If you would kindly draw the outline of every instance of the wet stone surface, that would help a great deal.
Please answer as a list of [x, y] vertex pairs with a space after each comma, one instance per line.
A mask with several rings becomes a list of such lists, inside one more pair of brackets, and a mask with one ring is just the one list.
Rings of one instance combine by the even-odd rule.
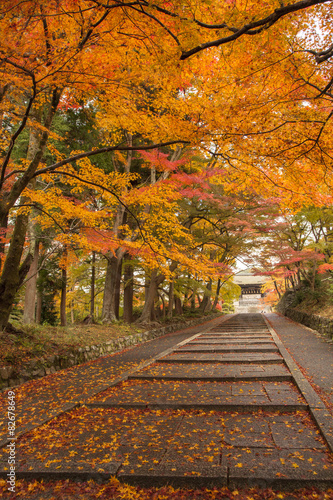
[[[21, 460], [18, 471], [40, 470], [53, 472], [60, 469], [67, 472], [92, 471], [103, 473], [109, 467], [117, 468], [120, 474], [132, 474], [171, 475], [175, 467], [178, 474], [197, 474], [221, 477], [226, 471], [242, 469], [251, 477], [268, 467], [291, 477], [297, 472], [299, 477], [319, 474], [324, 475], [333, 474], [333, 467], [326, 447], [315, 426], [305, 412], [284, 415], [272, 412], [268, 415], [256, 415], [244, 413], [166, 410], [147, 410], [143, 412], [139, 410], [101, 409], [80, 408], [71, 413], [71, 418], [65, 415], [19, 439], [16, 446]], [[6, 456], [3, 451], [1, 458], [3, 464]]]
[[289, 370], [283, 364], [279, 365], [244, 364], [238, 365], [231, 364], [225, 365], [213, 365], [209, 363], [193, 364], [186, 364], [186, 371], [183, 364], [179, 363], [175, 363], [170, 366], [164, 363], [156, 363], [147, 368], [130, 377], [131, 378], [155, 378], [189, 380], [196, 379], [203, 380], [208, 379], [221, 380], [230, 378], [234, 379], [255, 378], [276, 378], [289, 379], [291, 376]]
[[276, 405], [290, 405], [305, 404], [304, 400], [293, 385], [287, 383], [283, 386], [283, 390], [271, 383], [242, 383], [236, 382], [232, 383], [210, 382], [183, 382], [147, 381], [133, 380], [125, 382], [119, 387], [110, 389], [89, 400], [88, 404], [96, 404], [101, 403], [109, 405], [138, 405], [143, 406], [147, 405], [188, 404], [192, 406], [232, 404], [255, 405], [274, 403]]
[[[274, 485], [325, 484], [333, 485], [333, 457], [309, 409], [275, 343], [268, 327], [260, 314], [238, 314], [215, 324], [214, 328], [200, 332], [195, 338], [182, 336], [174, 343], [161, 339], [161, 350], [154, 342], [151, 352], [148, 344], [140, 350], [140, 361], [152, 355], [147, 367], [139, 369], [134, 349], [126, 354], [124, 359], [134, 361], [137, 368], [126, 375], [126, 379], [109, 388], [105, 383], [107, 376], [103, 371], [104, 391], [97, 394], [86, 393], [85, 406], [73, 409], [18, 438], [16, 445], [17, 454], [20, 458], [16, 474], [33, 472], [43, 478], [52, 477], [100, 476], [106, 480], [112, 473], [125, 480], [149, 485], [179, 482], [183, 485], [211, 485]], [[329, 415], [323, 407], [312, 409], [312, 414], [319, 413], [327, 434]], [[7, 452], [4, 447], [0, 452], [0, 472], [4, 478], [7, 470]], [[158, 361], [153, 356], [162, 356]]]
[[239, 363], [248, 363], [255, 362], [266, 363], [283, 362], [281, 355], [273, 353], [241, 353], [223, 353], [219, 354], [219, 350], [214, 348], [210, 349], [202, 349], [208, 352], [203, 353], [199, 350], [194, 349], [190, 352], [176, 352], [169, 356], [159, 361], [161, 362], [175, 362], [179, 361], [186, 362], [204, 362]]

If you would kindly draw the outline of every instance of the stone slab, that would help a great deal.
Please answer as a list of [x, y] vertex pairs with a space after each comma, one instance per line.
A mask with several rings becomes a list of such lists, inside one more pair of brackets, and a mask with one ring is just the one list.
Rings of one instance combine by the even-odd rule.
[[[120, 381], [127, 378], [128, 372], [144, 363], [155, 359], [168, 349], [171, 349], [183, 342], [188, 340], [209, 326], [221, 323], [221, 318], [216, 318], [211, 321], [199, 325], [188, 327], [178, 332], [170, 333], [127, 349], [60, 371], [41, 379], [30, 381], [15, 389], [17, 405], [16, 420], [16, 436], [21, 435], [55, 417], [63, 412], [67, 412], [95, 394]], [[1, 403], [4, 411], [0, 415], [0, 448], [8, 443], [6, 414], [4, 408], [8, 407], [2, 399]], [[225, 315], [223, 321], [227, 320], [229, 316]]]
[[280, 315], [274, 313], [266, 315], [267, 318], [284, 344], [297, 362], [300, 365], [306, 370], [312, 381], [320, 387], [326, 394], [329, 401], [333, 402], [333, 343], [330, 344], [326, 336], [324, 336], [313, 330]]
[[257, 332], [259, 333], [252, 332], [254, 333], [248, 332], [220, 332], [219, 337], [221, 339], [235, 338], [240, 339], [266, 339], [271, 340], [272, 338], [269, 332], [265, 333], [263, 333]]
[[[320, 437], [317, 446], [316, 427], [304, 411], [293, 415], [276, 413], [267, 415], [262, 414], [196, 411], [126, 410], [92, 409], [83, 407], [78, 409], [69, 416], [63, 416], [17, 440], [17, 451], [22, 468], [26, 471], [33, 470], [43, 473], [47, 467], [53, 474], [62, 459], [61, 472], [77, 473], [80, 466], [83, 473], [97, 472], [109, 474], [117, 469], [119, 477], [151, 474], [155, 476], [171, 474], [173, 468], [177, 469], [179, 475], [185, 477], [191, 474], [217, 478], [223, 476], [226, 467], [236, 473], [238, 468], [257, 471], [261, 468], [270, 469], [273, 459], [278, 466], [277, 472], [290, 475], [294, 469], [302, 470], [302, 477], [312, 478], [314, 472], [326, 474], [333, 472], [333, 465], [330, 461], [328, 451]], [[288, 442], [276, 443], [276, 435], [279, 430], [288, 433]], [[2, 462], [6, 458], [2, 449]], [[276, 431], [276, 426], [282, 427]]]
[[[255, 344], [252, 346], [236, 345], [228, 343], [228, 344], [211, 345], [210, 347], [216, 352], [227, 353], [277, 353], [279, 352], [278, 348], [273, 345], [269, 346], [265, 344], [263, 346]], [[192, 349], [192, 344], [183, 348], [177, 349], [175, 350], [179, 352], [195, 351], [195, 349]], [[202, 344], [194, 346], [198, 349], [199, 353], [203, 345], [205, 349], [206, 344]]]
[[228, 467], [229, 477], [229, 487], [233, 488], [258, 486], [262, 488], [277, 488], [282, 489], [283, 487], [302, 488], [321, 485], [328, 487], [332, 486], [333, 482], [333, 470], [332, 465], [327, 460], [327, 456], [322, 452], [310, 450], [297, 450], [258, 449], [254, 450], [250, 448], [239, 450], [238, 456], [232, 455], [222, 457], [222, 464]]
[[269, 332], [267, 328], [232, 328], [227, 324], [222, 328], [215, 328], [210, 330], [210, 333], [215, 334], [226, 334], [224, 333], [233, 334], [237, 334], [241, 333], [246, 334], [268, 334]]
[[132, 380], [124, 383], [117, 388], [111, 388], [91, 399], [86, 403], [91, 407], [160, 408], [175, 408], [187, 409], [191, 408], [212, 409], [228, 409], [233, 410], [247, 408], [273, 410], [280, 409], [281, 411], [306, 409], [307, 406], [299, 393], [290, 386], [281, 391], [281, 395], [276, 395], [273, 399], [268, 396], [266, 389], [266, 383], [246, 383], [236, 382], [232, 383], [210, 382], [177, 382]]
[[292, 376], [286, 367], [282, 364], [271, 365], [249, 364], [236, 365], [232, 364], [225, 364], [193, 363], [187, 363], [185, 368], [183, 364], [179, 363], [170, 364], [164, 363], [156, 363], [145, 369], [135, 373], [128, 378], [131, 379], [149, 379], [182, 380], [247, 380], [256, 379], [277, 381], [278, 380], [291, 380]]
[[265, 390], [269, 398], [272, 403], [277, 402], [281, 403], [282, 400], [286, 404], [290, 404], [298, 402], [302, 402], [305, 403], [305, 401], [298, 389], [294, 386], [281, 384], [271, 383], [266, 382], [265, 386]]
[[236, 341], [230, 342], [229, 340], [219, 339], [198, 339], [188, 343], [186, 346], [190, 346], [197, 345], [195, 346], [208, 345], [216, 345], [226, 350], [242, 351], [246, 352], [252, 350], [265, 350], [267, 349], [275, 351], [278, 349], [272, 340], [272, 342], [256, 340], [254, 339], [244, 341]]
[[161, 465], [174, 466], [183, 468], [187, 468], [188, 471], [194, 471], [199, 472], [202, 466], [209, 466], [209, 468], [214, 468], [220, 465], [221, 442], [224, 436], [224, 431], [219, 416], [210, 414], [202, 415], [189, 414], [185, 415], [179, 427], [170, 442], [166, 453], [161, 461]]
[[144, 487], [160, 487], [166, 484], [173, 486], [175, 488], [210, 488], [227, 486], [228, 482], [228, 468], [224, 466], [212, 467], [206, 466], [202, 466], [200, 472], [191, 471], [187, 468], [182, 468], [178, 463], [171, 466], [165, 465], [142, 472], [140, 471], [125, 472], [119, 471], [117, 476], [121, 482], [122, 480], [127, 484], [138, 485]]
[[324, 449], [325, 446], [319, 438], [319, 433], [318, 429], [310, 429], [305, 425], [300, 422], [291, 423], [285, 422], [277, 422], [271, 424], [271, 430], [274, 441], [277, 447], [281, 448], [292, 449], [296, 448], [301, 449]]
[[215, 350], [203, 352], [199, 350], [183, 351], [178, 350], [166, 357], [159, 360], [160, 363], [188, 362], [193, 363], [197, 362], [226, 363], [231, 363], [235, 364], [240, 363], [251, 363], [270, 364], [283, 362], [283, 358], [279, 354], [271, 353], [219, 353], [219, 351], [214, 349]]
[[[274, 409], [274, 401], [284, 400], [297, 401], [298, 396], [291, 384], [282, 381], [291, 379], [291, 373], [283, 364], [271, 365], [252, 363], [245, 365], [228, 364], [217, 366], [210, 363], [178, 364], [169, 367], [174, 378], [172, 383], [163, 382], [158, 394], [152, 390], [163, 380], [157, 381], [141, 379], [142, 374], [157, 371], [165, 380], [169, 375], [161, 375], [159, 370], [168, 368], [161, 362], [151, 365], [151, 356], [145, 366], [141, 366], [138, 373], [132, 373], [129, 384], [141, 385], [143, 399], [158, 397], [162, 404], [164, 399], [174, 397], [174, 410], [114, 408], [77, 408], [23, 437], [17, 441], [17, 449], [21, 464], [28, 468], [39, 469], [34, 463], [38, 460], [40, 473], [44, 474], [43, 469], [61, 458], [67, 464], [76, 460], [86, 464], [83, 469], [86, 474], [93, 468], [101, 469], [102, 478], [107, 476], [105, 469], [114, 467], [119, 478], [135, 482], [145, 480], [149, 486], [153, 479], [164, 484], [175, 479], [185, 485], [192, 479], [205, 487], [209, 484], [226, 484], [226, 480], [233, 484], [257, 484], [264, 478], [281, 484], [285, 481], [302, 481], [307, 484], [315, 478], [316, 482], [333, 482], [332, 466], [327, 446], [307, 412], [274, 413], [257, 412], [255, 415], [245, 408], [253, 402], [256, 408]], [[211, 411], [206, 401], [210, 398], [215, 401], [219, 398], [231, 401], [231, 410], [223, 412]], [[205, 410], [180, 410], [196, 399], [204, 400]], [[133, 391], [128, 400], [130, 404], [140, 404], [139, 391]], [[329, 426], [322, 408], [317, 407], [317, 419]], [[121, 388], [125, 384], [121, 384], [114, 388], [113, 402], [122, 396]], [[207, 382], [217, 376], [219, 383]], [[240, 383], [227, 383], [228, 377]], [[285, 404], [284, 408], [287, 412], [293, 406]], [[171, 346], [163, 355], [171, 353]], [[277, 380], [277, 384], [270, 383], [269, 380]], [[196, 382], [189, 382], [192, 376]], [[220, 385], [225, 389], [222, 395]], [[154, 354], [156, 359], [162, 354]], [[244, 380], [254, 380], [245, 384]], [[242, 409], [241, 415], [237, 406]]]
[[215, 344], [223, 346], [226, 345], [231, 346], [237, 348], [242, 348], [242, 347], [250, 349], [251, 348], [255, 348], [258, 346], [259, 348], [268, 347], [268, 348], [272, 347], [276, 347], [273, 340], [265, 339], [255, 339], [257, 338], [249, 339], [242, 339], [232, 342], [228, 340], [221, 338], [217, 339], [207, 338], [198, 337], [197, 339], [190, 342], [185, 345]]
[[[66, 479], [75, 480], [87, 480], [92, 479], [97, 481], [101, 479], [107, 480], [116, 475], [122, 463], [118, 461], [111, 461], [107, 463], [103, 463], [96, 465], [83, 461], [72, 459], [65, 461], [59, 459], [54, 461], [50, 460], [43, 462], [32, 460], [23, 461], [19, 459], [16, 464], [16, 468], [15, 472], [18, 479], [35, 479], [58, 480]], [[0, 478], [7, 479], [8, 467], [8, 463], [4, 461], [0, 461]]]

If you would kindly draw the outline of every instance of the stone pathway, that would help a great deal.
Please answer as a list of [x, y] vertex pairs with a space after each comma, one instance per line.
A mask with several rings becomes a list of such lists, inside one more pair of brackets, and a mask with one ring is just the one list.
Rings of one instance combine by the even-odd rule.
[[[110, 473], [129, 483], [149, 485], [171, 484], [203, 487], [227, 485], [231, 487], [247, 486], [278, 487], [333, 486], [333, 431], [332, 416], [297, 366], [273, 329], [261, 314], [239, 314], [214, 323], [213, 327], [182, 339], [177, 345], [163, 344], [165, 351], [155, 349], [154, 357], [134, 366], [126, 374], [98, 387], [94, 395], [86, 398], [85, 403], [22, 435], [15, 444], [19, 459], [17, 476], [32, 478], [94, 478], [109, 479]], [[3, 478], [5, 473], [7, 456], [4, 448], [0, 456]]]

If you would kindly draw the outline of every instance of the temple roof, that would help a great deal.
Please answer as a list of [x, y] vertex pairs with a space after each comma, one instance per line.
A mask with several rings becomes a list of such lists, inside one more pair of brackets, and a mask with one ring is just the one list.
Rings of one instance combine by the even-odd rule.
[[259, 285], [265, 283], [267, 280], [267, 276], [259, 275], [255, 275], [255, 273], [250, 269], [246, 269], [241, 271], [234, 275], [234, 283], [238, 284], [239, 285]]

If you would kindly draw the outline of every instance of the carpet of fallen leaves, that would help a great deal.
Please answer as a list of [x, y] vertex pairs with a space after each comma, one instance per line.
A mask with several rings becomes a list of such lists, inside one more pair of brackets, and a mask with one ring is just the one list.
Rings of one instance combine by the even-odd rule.
[[[32, 359], [37, 360], [52, 355], [60, 355], [65, 353], [73, 348], [78, 348], [84, 346], [102, 344], [120, 337], [135, 334], [144, 330], [133, 325], [119, 323], [116, 325], [104, 325], [92, 324], [88, 325], [78, 324], [72, 325], [65, 327], [45, 325], [24, 326], [24, 330], [20, 330], [18, 334], [10, 333], [0, 333], [1, 352], [0, 353], [0, 365], [19, 366], [23, 366]], [[22, 329], [22, 324], [17, 326]]]
[[316, 488], [301, 489], [290, 492], [284, 491], [274, 491], [270, 489], [262, 489], [254, 488], [233, 490], [226, 487], [209, 489], [175, 489], [169, 485], [159, 488], [141, 488], [118, 482], [113, 476], [108, 483], [102, 485], [91, 480], [86, 482], [76, 483], [68, 480], [64, 481], [51, 482], [35, 481], [31, 482], [23, 481], [17, 481], [15, 494], [8, 491], [4, 480], [0, 480], [0, 497], [9, 500], [19, 499], [36, 500], [91, 500], [96, 499], [105, 500], [229, 500], [333, 500], [333, 489], [322, 491]]
[[[100, 388], [111, 383], [116, 378], [120, 376], [126, 371], [135, 367], [137, 362], [120, 363], [112, 362], [114, 355], [110, 355], [56, 373], [40, 379], [30, 381], [16, 388], [15, 392], [16, 404], [19, 411], [16, 420], [16, 434], [23, 432], [27, 429], [38, 425], [62, 412], [67, 404], [72, 404], [86, 399], [96, 393]], [[6, 427], [7, 391], [0, 393], [0, 438], [5, 437]]]
[[[18, 498], [30, 500], [78, 500], [106, 499], [141, 500], [149, 499], [162, 500], [188, 500], [192, 499], [213, 500], [273, 500], [277, 499], [294, 500], [333, 500], [333, 490], [320, 490], [315, 488], [301, 489], [292, 492], [255, 488], [234, 490], [226, 488], [198, 489], [176, 489], [170, 486], [143, 488], [122, 483], [112, 476], [108, 483], [99, 483], [92, 480], [78, 483], [70, 480], [52, 481], [32, 481], [18, 480], [16, 484], [16, 492], [12, 493], [7, 490], [7, 483], [0, 479], [0, 498], [11, 500]], [[136, 366], [138, 362], [134, 360], [123, 364], [108, 363], [106, 358], [82, 365], [78, 371], [76, 367], [46, 378], [41, 381], [33, 381], [17, 389], [17, 395], [21, 408], [21, 413], [18, 420], [23, 429], [27, 424], [40, 425], [39, 415], [53, 417], [52, 412], [48, 413], [51, 407], [54, 413], [61, 411], [64, 403], [82, 402], [103, 388], [123, 372]], [[81, 407], [59, 416], [50, 422], [26, 434], [20, 441], [20, 453], [27, 457], [41, 453], [49, 446], [63, 447], [66, 443], [60, 438], [65, 436], [59, 432], [57, 424], [67, 424], [69, 419], [79, 416], [79, 424], [74, 429], [81, 435], [80, 428], [93, 429], [96, 423], [96, 413], [113, 414], [135, 415], [140, 420], [142, 411], [134, 410], [113, 410], [89, 409]], [[87, 448], [88, 456], [92, 459], [96, 443], [88, 441]], [[127, 381], [121, 387], [131, 387], [139, 382]], [[313, 424], [303, 416], [302, 422], [310, 428]], [[110, 389], [98, 396], [103, 398], [114, 390]], [[170, 385], [169, 381], [158, 381], [159, 386]], [[133, 427], [132, 417], [125, 426]], [[6, 403], [4, 393], [0, 402]], [[118, 457], [108, 456], [107, 461]], [[69, 437], [73, 443], [74, 433]], [[120, 427], [124, 428], [123, 418]], [[188, 414], [182, 409], [181, 414]], [[117, 453], [117, 445], [113, 452]], [[200, 384], [207, 386], [205, 382]], [[95, 417], [90, 421], [91, 416]]]
[[[243, 467], [243, 460], [253, 470], [264, 465], [259, 458], [259, 450], [253, 457], [250, 440], [261, 443], [265, 446], [275, 447], [267, 423], [277, 424], [276, 438], [282, 430], [283, 435], [290, 428], [299, 426], [299, 433], [305, 433], [319, 452], [308, 456], [306, 449], [302, 454], [298, 451], [277, 457], [273, 451], [263, 449], [263, 459], [277, 462], [282, 471], [302, 467], [308, 468], [311, 473], [318, 474], [314, 469], [325, 470], [330, 468], [330, 457], [325, 453], [323, 440], [306, 412], [297, 412], [297, 421], [295, 415], [291, 414], [281, 416], [278, 412], [265, 412], [265, 415], [242, 415], [238, 413], [196, 410], [191, 411], [179, 410], [96, 409], [81, 407], [61, 415], [49, 422], [27, 433], [16, 442], [20, 465], [34, 471], [41, 463], [50, 470], [62, 469], [67, 472], [75, 463], [82, 472], [89, 463], [88, 469], [102, 470], [113, 462], [121, 462], [124, 471], [135, 476], [136, 469], [149, 474], [159, 462], [164, 449], [168, 447], [170, 454], [164, 457], [164, 464], [168, 471], [175, 471], [184, 466], [187, 472], [200, 476], [203, 461], [210, 463], [213, 467], [218, 464], [220, 453], [223, 447], [226, 461], [239, 461], [235, 467]], [[251, 434], [246, 433], [255, 423], [256, 429]], [[235, 454], [234, 443], [240, 448]], [[0, 455], [0, 460], [5, 459], [5, 455]], [[193, 468], [188, 470], [188, 463]]]

